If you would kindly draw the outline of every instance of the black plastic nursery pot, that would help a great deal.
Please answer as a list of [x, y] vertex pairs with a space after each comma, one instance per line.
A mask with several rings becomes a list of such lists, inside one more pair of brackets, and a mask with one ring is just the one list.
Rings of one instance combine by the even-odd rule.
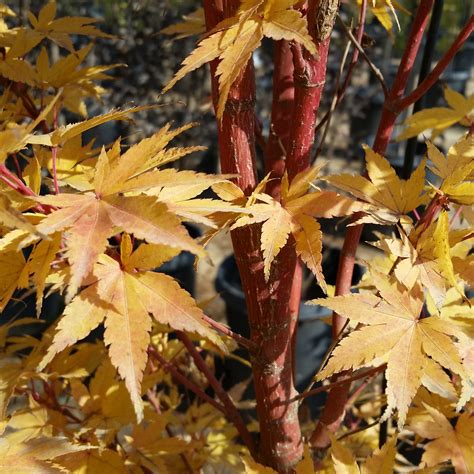
[[[295, 379], [297, 391], [304, 390], [320, 365], [331, 343], [331, 327], [322, 319], [331, 315], [331, 311], [321, 306], [304, 304], [308, 300], [322, 295], [315, 282], [304, 296], [300, 305], [296, 349], [296, 368]], [[225, 259], [219, 268], [215, 284], [216, 289], [225, 302], [228, 326], [234, 331], [246, 337], [250, 336], [245, 299], [237, 266], [233, 254]], [[220, 369], [224, 387], [229, 389], [236, 384], [248, 380], [251, 376], [251, 369], [236, 360], [227, 358]], [[331, 250], [323, 263], [324, 270], [328, 284], [334, 284], [339, 255], [339, 251]], [[357, 283], [362, 275], [362, 267], [356, 266], [354, 273], [353, 284]], [[243, 349], [238, 349], [235, 354], [248, 359], [248, 353]], [[248, 398], [253, 398], [253, 391], [251, 383], [244, 396]], [[316, 397], [313, 401], [317, 406], [321, 405], [322, 399]]]

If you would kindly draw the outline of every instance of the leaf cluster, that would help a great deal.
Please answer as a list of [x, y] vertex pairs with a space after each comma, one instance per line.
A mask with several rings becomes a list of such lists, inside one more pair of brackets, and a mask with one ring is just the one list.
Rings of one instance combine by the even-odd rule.
[[[60, 320], [38, 339], [27, 335], [15, 335], [15, 330], [38, 320], [26, 316], [0, 325], [0, 432], [0, 468], [6, 471], [61, 472], [129, 472], [177, 472], [226, 465], [233, 470], [243, 469], [239, 457], [243, 456], [246, 472], [274, 472], [251, 459], [224, 407], [205, 392], [211, 382], [196, 366], [181, 339], [170, 337], [171, 332], [188, 333], [202, 358], [211, 368], [215, 357], [233, 357], [234, 343], [215, 331], [216, 324], [171, 276], [154, 271], [184, 250], [206, 259], [205, 244], [218, 232], [252, 225], [258, 232], [265, 279], [269, 281], [283, 247], [291, 248], [315, 276], [320, 287], [328, 292], [322, 269], [322, 234], [319, 219], [353, 216], [353, 226], [362, 223], [391, 226], [392, 235], [380, 234], [375, 246], [383, 252], [383, 259], [370, 263], [356, 293], [313, 300], [347, 318], [348, 324], [314, 380], [325, 381], [337, 374], [369, 368], [386, 375], [385, 393], [363, 391], [370, 381], [357, 387], [349, 415], [358, 421], [354, 432], [342, 430], [316, 472], [391, 472], [394, 468], [397, 440], [424, 444], [422, 466], [429, 469], [450, 461], [458, 473], [473, 470], [473, 342], [472, 309], [468, 289], [473, 280], [472, 227], [474, 152], [471, 130], [444, 154], [431, 142], [427, 142], [427, 154], [407, 181], [399, 178], [387, 159], [365, 146], [367, 176], [324, 176], [320, 165], [281, 181], [281, 198], [271, 196], [266, 176], [248, 196], [231, 181], [235, 176], [211, 175], [170, 167], [181, 158], [203, 147], [173, 147], [171, 141], [194, 124], [173, 129], [170, 124], [129, 148], [119, 140], [100, 148], [83, 141], [83, 132], [112, 120], [125, 120], [150, 106], [111, 111], [88, 119], [85, 98], [100, 98], [104, 90], [97, 84], [113, 66], [82, 66], [92, 46], [75, 51], [71, 35], [106, 38], [89, 18], [56, 18], [56, 4], [50, 1], [37, 16], [29, 14], [29, 27], [9, 28], [4, 20], [0, 26], [1, 59], [0, 200], [0, 311], [29, 291], [35, 294], [37, 316], [41, 314], [45, 297], [55, 292], [64, 295], [66, 305]], [[293, 41], [316, 53], [306, 20], [297, 1], [243, 0], [235, 15], [214, 27], [199, 43], [165, 90], [198, 66], [219, 59], [219, 118], [229, 100], [229, 90], [264, 37]], [[443, 123], [424, 110], [411, 118], [403, 139], [431, 127], [438, 131], [459, 120], [469, 126], [471, 98], [465, 99], [447, 90], [445, 95], [452, 109]], [[378, 451], [375, 432], [370, 427], [397, 414], [397, 427], [390, 426], [390, 440]], [[191, 238], [184, 224], [195, 222], [209, 229], [201, 243]], [[68, 53], [52, 64], [44, 43], [54, 42]], [[200, 31], [200, 15], [192, 15], [193, 28], [181, 27], [167, 31], [184, 35]], [[315, 472], [308, 447], [295, 472]], [[79, 122], [62, 125], [58, 119], [64, 109], [76, 114]], [[394, 1], [378, 2], [384, 10], [398, 6]], [[93, 334], [100, 325], [104, 328], [103, 343]], [[0, 9], [2, 18], [15, 14], [6, 6]], [[211, 188], [214, 198], [203, 198], [201, 193]], [[178, 379], [195, 394], [191, 395], [178, 386]], [[256, 423], [248, 423], [248, 430], [258, 430]]]

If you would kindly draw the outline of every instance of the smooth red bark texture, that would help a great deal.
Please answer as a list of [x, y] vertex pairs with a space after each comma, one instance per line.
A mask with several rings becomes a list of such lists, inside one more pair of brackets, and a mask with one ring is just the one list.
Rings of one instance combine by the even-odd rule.
[[290, 132], [289, 121], [293, 115], [294, 100], [293, 59], [289, 44], [285, 39], [274, 43], [274, 61], [273, 84], [272, 111], [268, 141], [265, 150], [265, 167], [266, 173], [271, 173], [272, 180], [268, 183], [267, 191], [276, 199], [280, 199], [280, 180], [284, 173], [285, 169], [288, 152], [290, 136]]
[[[231, 235], [246, 302], [252, 341], [259, 347], [259, 351], [252, 354], [253, 372], [258, 417], [260, 424], [259, 461], [282, 472], [289, 472], [302, 456], [302, 445], [297, 402], [286, 403], [296, 396], [293, 379], [290, 316], [289, 303], [296, 260], [294, 248], [290, 246], [283, 248], [273, 265], [269, 281], [264, 281], [263, 262], [260, 246], [260, 229], [257, 225], [232, 231]], [[254, 113], [255, 87], [253, 66], [251, 61], [231, 88], [223, 117], [218, 127], [221, 168], [223, 173], [237, 174], [236, 182], [246, 194], [250, 194], [256, 184], [255, 159], [255, 117]], [[205, 2], [206, 17], [208, 30], [220, 19], [213, 6], [212, 2]], [[224, 17], [235, 14], [239, 1], [230, 1], [223, 4]], [[214, 63], [211, 67], [214, 105], [219, 98]]]
[[313, 57], [299, 45], [294, 45], [292, 49], [294, 60], [295, 102], [290, 138], [289, 151], [287, 161], [287, 169], [290, 182], [296, 174], [308, 168], [314, 140], [314, 133], [317, 115], [325, 82], [327, 59], [330, 37], [322, 42], [317, 44], [318, 55]]
[[474, 28], [474, 15], [472, 15], [451, 46], [442, 57], [434, 68], [422, 82], [418, 87], [405, 97], [399, 100], [396, 104], [395, 108], [399, 113], [419, 100], [436, 82], [452, 60], [455, 55], [472, 33]]

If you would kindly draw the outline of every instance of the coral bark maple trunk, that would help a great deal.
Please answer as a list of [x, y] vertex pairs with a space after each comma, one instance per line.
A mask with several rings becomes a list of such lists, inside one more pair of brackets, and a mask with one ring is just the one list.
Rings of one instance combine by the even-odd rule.
[[[281, 472], [289, 472], [302, 456], [302, 445], [297, 402], [288, 402], [297, 395], [294, 385], [292, 365], [292, 339], [289, 303], [296, 260], [294, 248], [285, 246], [273, 264], [269, 282], [264, 281], [263, 260], [260, 248], [260, 229], [256, 226], [234, 230], [231, 234], [236, 259], [245, 295], [252, 341], [258, 345], [259, 350], [252, 354], [253, 374], [257, 406], [257, 412], [260, 425], [259, 461]], [[255, 155], [255, 83], [253, 66], [251, 61], [231, 88], [223, 117], [218, 129], [220, 157], [222, 172], [238, 174], [236, 182], [247, 195], [256, 186]], [[212, 28], [222, 17], [211, 1], [204, 1], [207, 29]], [[239, 1], [223, 1], [223, 18], [234, 14]], [[218, 98], [218, 86], [215, 74], [216, 66], [215, 62], [211, 67], [214, 105]]]

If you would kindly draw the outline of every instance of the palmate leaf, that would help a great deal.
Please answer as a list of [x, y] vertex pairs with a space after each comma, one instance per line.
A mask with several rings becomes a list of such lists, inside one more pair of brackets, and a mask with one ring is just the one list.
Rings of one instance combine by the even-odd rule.
[[201, 7], [191, 13], [182, 17], [184, 21], [167, 27], [161, 30], [160, 33], [170, 35], [176, 35], [175, 38], [180, 39], [190, 36], [205, 33], [206, 29], [205, 24], [204, 9]]
[[427, 420], [416, 420], [410, 424], [410, 428], [417, 434], [423, 437], [432, 440], [425, 447], [425, 451], [422, 457], [422, 465], [429, 467], [433, 467], [450, 460], [454, 467], [456, 474], [467, 474], [474, 471], [474, 454], [472, 448], [474, 444], [474, 418], [472, 414], [467, 411], [460, 416], [454, 427], [446, 416], [438, 410], [433, 407], [424, 404], [425, 409], [429, 414], [431, 419]]
[[426, 197], [423, 193], [425, 182], [425, 160], [423, 160], [408, 180], [400, 179], [387, 160], [367, 146], [365, 146], [365, 157], [368, 175], [369, 179], [361, 176], [354, 176], [346, 174], [325, 177], [324, 179], [336, 187], [349, 193], [356, 197], [373, 205], [374, 209], [370, 210], [366, 215], [359, 219], [357, 223], [393, 224], [399, 221], [403, 223], [409, 219], [406, 214], [425, 202]]
[[69, 35], [85, 35], [91, 37], [96, 37], [111, 38], [112, 36], [101, 31], [92, 25], [98, 21], [96, 18], [80, 17], [66, 17], [55, 20], [56, 12], [56, 1], [51, 1], [44, 6], [36, 17], [30, 12], [28, 12], [28, 18], [35, 32], [43, 38], [48, 38], [69, 51], [74, 53], [74, 48]]
[[431, 139], [434, 139], [440, 133], [447, 128], [459, 122], [462, 125], [469, 126], [474, 121], [474, 93], [465, 98], [457, 92], [446, 86], [444, 92], [446, 102], [448, 103], [449, 107], [436, 107], [423, 110], [414, 114], [406, 120], [404, 124], [407, 128], [395, 139], [398, 141], [404, 140], [418, 135], [426, 130], [433, 130]]
[[[44, 368], [56, 354], [85, 337], [102, 322], [105, 326], [105, 342], [108, 347], [111, 361], [125, 381], [139, 421], [143, 416], [143, 405], [141, 397], [141, 384], [147, 359], [146, 351], [150, 341], [151, 320], [149, 313], [159, 322], [168, 325], [174, 329], [192, 332], [209, 339], [224, 350], [224, 345], [204, 319], [202, 311], [187, 292], [179, 287], [178, 283], [171, 277], [164, 274], [146, 271], [156, 265], [154, 259], [144, 264], [144, 255], [139, 248], [136, 252], [129, 254], [131, 247], [129, 238], [125, 233], [121, 247], [121, 261], [119, 262], [105, 255], [101, 256], [99, 261], [94, 267], [91, 279], [92, 283], [74, 298], [67, 307], [57, 327], [57, 332], [39, 368]], [[155, 253], [159, 252], [159, 247], [153, 247]]]
[[26, 266], [26, 262], [22, 252], [18, 252], [16, 249], [12, 251], [2, 251], [0, 254], [0, 263], [2, 270], [0, 277], [0, 311], [3, 311], [10, 300], [14, 292], [18, 288], [26, 288], [28, 285], [28, 270]]
[[203, 65], [216, 59], [220, 59], [216, 74], [219, 78], [219, 99], [217, 111], [218, 118], [222, 118], [230, 89], [233, 84], [248, 62], [254, 50], [259, 47], [264, 36], [277, 40], [283, 39], [300, 43], [312, 54], [316, 54], [316, 48], [308, 32], [306, 19], [299, 11], [292, 9], [296, 0], [286, 0], [276, 2], [272, 0], [242, 0], [241, 4], [236, 16], [224, 20], [211, 31], [209, 36], [200, 41], [197, 47], [183, 62], [181, 68], [163, 90], [163, 94], [170, 89], [187, 74]]
[[448, 198], [449, 202], [469, 206], [474, 204], [474, 137], [471, 133], [450, 148], [446, 157], [430, 142], [427, 142], [428, 156], [433, 166], [429, 168], [438, 176], [442, 179], [440, 186], [438, 191]]
[[248, 200], [245, 207], [247, 214], [237, 218], [231, 228], [235, 228], [254, 224], [262, 223], [261, 248], [264, 259], [264, 275], [267, 280], [270, 275], [271, 265], [292, 234], [295, 240], [297, 254], [314, 274], [320, 286], [325, 290], [326, 286], [321, 266], [322, 254], [321, 232], [319, 224], [315, 218], [329, 218], [349, 215], [366, 209], [366, 205], [355, 201], [331, 191], [317, 191], [309, 194], [310, 185], [319, 172], [319, 168], [313, 168], [297, 174], [290, 186], [286, 175], [283, 179], [281, 203], [264, 193], [260, 185]]
[[388, 407], [384, 415], [385, 420], [396, 407], [398, 411], [398, 427], [402, 429], [411, 402], [421, 384], [428, 357], [436, 364], [447, 369], [465, 379], [466, 373], [462, 363], [460, 354], [453, 338], [464, 338], [460, 330], [453, 324], [436, 316], [421, 318], [421, 312], [424, 302], [423, 295], [418, 284], [409, 291], [403, 289], [397, 281], [389, 281], [384, 275], [376, 273], [374, 281], [380, 296], [366, 293], [314, 300], [313, 303], [328, 307], [342, 316], [364, 325], [342, 339], [318, 378], [322, 379], [340, 371], [358, 368], [369, 365], [376, 359], [383, 358], [387, 360], [386, 378]]
[[42, 196], [37, 198], [38, 202], [59, 208], [43, 219], [37, 227], [38, 232], [48, 235], [65, 230], [65, 254], [71, 265], [71, 277], [67, 295], [69, 300], [74, 295], [100, 254], [105, 251], [110, 237], [121, 231], [132, 233], [138, 238], [154, 244], [163, 244], [192, 252], [198, 255], [203, 255], [203, 249], [190, 237], [177, 216], [169, 211], [166, 205], [157, 201], [156, 197], [143, 195], [123, 196], [122, 188], [128, 179], [143, 171], [140, 178], [145, 178], [147, 169], [167, 162], [167, 153], [163, 148], [174, 135], [165, 130], [131, 148], [123, 156], [115, 157], [113, 150], [106, 152], [104, 148], [99, 157], [91, 186], [92, 190], [81, 194], [64, 193], [57, 195]]
[[383, 249], [387, 254], [395, 256], [397, 260], [394, 265], [394, 273], [397, 279], [409, 290], [418, 282], [428, 290], [437, 307], [443, 304], [448, 286], [453, 286], [461, 292], [455, 276], [450, 251], [452, 245], [449, 241], [449, 229], [446, 221], [447, 217], [444, 212], [440, 216], [439, 220], [432, 223], [426, 229], [414, 228], [408, 236], [401, 230], [401, 239], [389, 238], [383, 238], [373, 245]]
[[95, 448], [91, 446], [74, 444], [64, 437], [42, 437], [26, 442], [15, 443], [10, 441], [9, 436], [3, 436], [0, 440], [0, 472], [30, 473], [41, 474], [62, 473], [62, 469], [53, 463], [54, 459], [60, 456], [70, 453]]
[[394, 472], [396, 451], [396, 436], [392, 436], [380, 449], [376, 449], [371, 456], [367, 457], [360, 469], [355, 458], [350, 449], [342, 444], [342, 442], [337, 440], [335, 436], [331, 434], [331, 455], [334, 466], [335, 474], [390, 474]]
[[[50, 147], [63, 145], [68, 141], [80, 135], [86, 131], [98, 126], [104, 123], [115, 120], [128, 120], [128, 115], [130, 114], [156, 107], [152, 105], [153, 106], [142, 106], [134, 107], [122, 110], [118, 109], [114, 109], [108, 112], [80, 122], [60, 126], [56, 129], [48, 134], [29, 136], [27, 143], [37, 144]], [[47, 108], [47, 113], [49, 113], [53, 105], [49, 104]], [[43, 118], [47, 115], [43, 112]], [[60, 92], [57, 97], [62, 93]]]
[[121, 474], [126, 472], [127, 467], [124, 458], [114, 450], [110, 449], [102, 448], [99, 450], [88, 450], [71, 453], [58, 457], [55, 461], [56, 464], [66, 469], [66, 472], [76, 473], [81, 472], [92, 474], [101, 474], [107, 472], [107, 474]]

